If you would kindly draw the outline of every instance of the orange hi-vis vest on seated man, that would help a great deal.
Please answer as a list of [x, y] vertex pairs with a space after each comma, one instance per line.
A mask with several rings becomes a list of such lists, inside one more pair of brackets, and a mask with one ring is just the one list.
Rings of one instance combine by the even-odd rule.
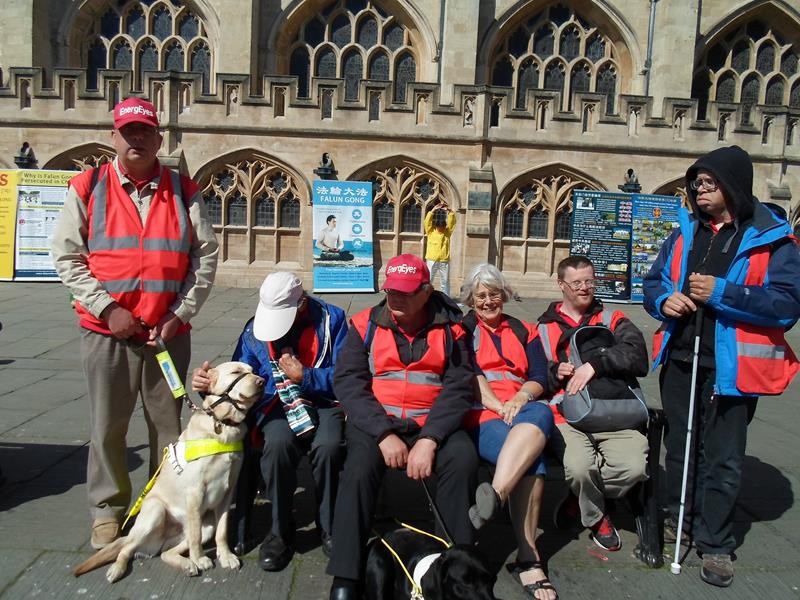
[[[167, 313], [183, 284], [189, 268], [192, 230], [187, 207], [189, 200], [198, 189], [195, 183], [162, 166], [158, 187], [151, 200], [146, 222], [142, 224], [138, 210], [120, 182], [115, 168], [108, 163], [98, 167], [99, 172], [93, 176], [92, 169], [73, 178], [70, 183], [87, 207], [88, 225], [88, 269], [121, 307], [125, 308], [151, 328]], [[82, 327], [101, 333], [110, 334], [107, 324], [76, 302], [76, 310]], [[178, 334], [190, 328], [188, 323], [181, 326]]]
[[[511, 326], [508, 317], [504, 317], [493, 334], [499, 336], [502, 350], [502, 356], [491, 338], [492, 333], [478, 318], [472, 336], [472, 345], [476, 362], [497, 398], [504, 403], [513, 397], [527, 380], [528, 372], [528, 359], [525, 347]], [[464, 424], [465, 428], [472, 428], [487, 421], [500, 418], [496, 413], [477, 403], [465, 418]], [[538, 334], [529, 324], [520, 322], [528, 331], [528, 342], [532, 341]]]
[[[559, 323], [558, 322], [538, 323], [538, 330], [547, 360], [553, 362], [560, 362], [558, 355], [558, 343], [562, 335], [563, 331]], [[620, 319], [625, 317], [624, 312], [605, 309], [594, 313], [584, 325], [588, 326], [603, 325], [614, 331]], [[562, 424], [567, 422], [556, 407], [563, 400], [565, 391], [562, 386], [552, 394], [549, 400], [550, 407], [555, 419], [555, 424]], [[570, 352], [568, 343], [564, 348], [564, 353], [568, 359]]]
[[[426, 333], [428, 347], [421, 359], [406, 365], [400, 358], [393, 331], [370, 322], [369, 317], [371, 309], [366, 309], [353, 316], [351, 322], [365, 342], [369, 341], [368, 348], [370, 370], [372, 374], [372, 392], [387, 414], [399, 418], [411, 418], [420, 426], [424, 425], [429, 412], [442, 387], [442, 377], [447, 364], [448, 326], [438, 326], [430, 328]], [[371, 342], [367, 338], [368, 334], [372, 337]]]

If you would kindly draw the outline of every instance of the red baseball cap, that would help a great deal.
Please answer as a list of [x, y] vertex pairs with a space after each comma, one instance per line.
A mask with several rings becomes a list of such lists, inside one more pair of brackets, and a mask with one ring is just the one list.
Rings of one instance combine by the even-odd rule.
[[401, 254], [389, 260], [386, 266], [385, 272], [386, 278], [382, 288], [384, 290], [394, 290], [405, 293], [414, 292], [424, 284], [430, 283], [430, 276], [429, 271], [425, 262], [417, 256], [412, 254]]
[[154, 105], [148, 101], [135, 97], [131, 97], [117, 104], [114, 108], [114, 126], [116, 130], [128, 124], [135, 122], [143, 123], [153, 127], [158, 128], [159, 124]]

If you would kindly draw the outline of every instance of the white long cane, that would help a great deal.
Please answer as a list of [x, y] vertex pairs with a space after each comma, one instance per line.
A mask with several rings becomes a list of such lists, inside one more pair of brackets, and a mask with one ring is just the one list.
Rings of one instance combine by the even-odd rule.
[[680, 550], [684, 519], [689, 466], [694, 418], [696, 391], [696, 386], [699, 358], [699, 351], [703, 317], [703, 306], [697, 309], [696, 317], [691, 386], [688, 411], [688, 418], [685, 449], [679, 513], [677, 528], [677, 536], [673, 561], [670, 567], [672, 573], [676, 575], [681, 573]]

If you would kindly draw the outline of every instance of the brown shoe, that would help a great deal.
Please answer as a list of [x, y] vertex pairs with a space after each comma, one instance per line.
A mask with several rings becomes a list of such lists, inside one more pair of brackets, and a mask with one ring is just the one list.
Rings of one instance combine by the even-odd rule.
[[120, 529], [119, 522], [114, 518], [99, 518], [94, 520], [92, 527], [92, 531], [90, 544], [96, 551], [106, 546], [115, 540], [120, 536]]

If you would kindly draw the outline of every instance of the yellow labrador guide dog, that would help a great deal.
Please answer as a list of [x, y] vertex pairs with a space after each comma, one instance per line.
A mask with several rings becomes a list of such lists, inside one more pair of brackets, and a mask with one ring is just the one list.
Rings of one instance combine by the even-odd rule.
[[125, 574], [129, 562], [134, 555], [151, 557], [160, 554], [163, 561], [189, 575], [195, 575], [214, 566], [212, 560], [204, 554], [202, 545], [215, 536], [217, 558], [221, 566], [237, 570], [241, 563], [227, 545], [227, 524], [228, 512], [242, 463], [242, 442], [247, 429], [243, 422], [247, 411], [261, 396], [265, 380], [253, 373], [249, 365], [239, 362], [227, 362], [209, 370], [210, 386], [201, 408], [194, 412], [178, 441], [167, 448], [165, 460], [150, 492], [144, 497], [138, 517], [130, 532], [99, 551], [75, 569], [73, 575], [77, 576], [114, 561], [105, 576], [112, 584]]

